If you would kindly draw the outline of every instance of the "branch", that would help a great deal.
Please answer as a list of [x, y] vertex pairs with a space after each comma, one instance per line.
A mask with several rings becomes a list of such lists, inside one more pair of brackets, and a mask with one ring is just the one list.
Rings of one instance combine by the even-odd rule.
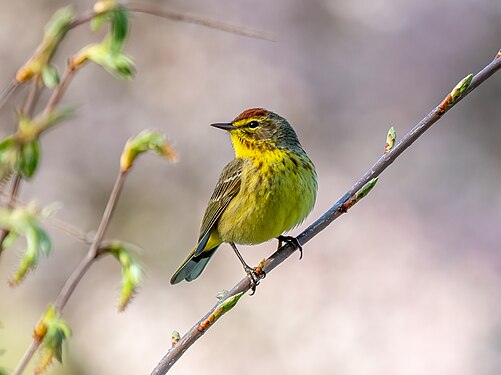
[[47, 104], [43, 112], [43, 115], [47, 115], [51, 113], [59, 103], [63, 96], [71, 80], [75, 74], [76, 68], [72, 66], [68, 63], [66, 69], [60, 82], [53, 92], [49, 99]]
[[54, 355], [61, 361], [61, 343], [69, 334], [70, 328], [65, 324], [62, 334], [66, 335], [63, 339], [57, 334], [59, 342], [50, 341], [50, 331], [47, 327], [49, 321], [60, 315], [78, 284], [95, 260], [101, 255], [108, 253], [115, 255], [122, 266], [123, 284], [119, 307], [121, 312], [129, 302], [139, 283], [141, 271], [137, 263], [128, 253], [131, 246], [119, 241], [105, 242], [104, 236], [117, 203], [127, 175], [139, 155], [145, 152], [150, 151], [171, 161], [176, 161], [176, 154], [163, 134], [144, 130], [135, 137], [128, 140], [120, 157], [120, 169], [95, 236], [87, 253], [70, 275], [54, 302], [42, 317], [35, 328], [33, 341], [25, 353], [12, 375], [20, 375], [24, 370], [42, 342], [52, 344], [52, 351], [38, 368], [44, 369], [50, 362]]
[[[153, 4], [138, 2], [129, 2], [119, 6], [132, 12], [149, 14], [173, 21], [194, 24], [226, 32], [251, 38], [273, 41], [274, 39], [272, 34], [261, 31], [234, 25], [197, 15], [184, 13], [160, 8]], [[71, 29], [88, 22], [97, 14], [94, 10], [87, 10], [73, 21], [69, 27]]]
[[[39, 82], [38, 79], [34, 79], [31, 83], [30, 87], [23, 106], [22, 111], [23, 115], [29, 117], [31, 116], [38, 100], [40, 92]], [[19, 193], [22, 179], [21, 173], [15, 173], [14, 179], [12, 183], [7, 205], [10, 209], [14, 207], [17, 197]], [[4, 249], [4, 242], [10, 232], [9, 230], [3, 229], [0, 234], [0, 256]], [[1, 108], [1, 102], [0, 105]]]
[[[380, 175], [384, 170], [394, 162], [397, 157], [409, 147], [427, 130], [436, 122], [451, 108], [472, 91], [501, 68], [501, 49], [493, 61], [472, 78], [469, 76], [463, 80], [448, 94], [446, 98], [406, 134], [401, 141], [382, 156], [332, 207], [298, 236], [297, 240], [304, 245], [350, 208], [357, 202], [356, 195], [366, 183]], [[245, 277], [237, 284], [201, 319], [172, 347], [156, 366], [150, 375], [165, 375], [174, 364], [210, 327], [214, 322], [214, 314], [228, 299], [247, 292], [251, 286], [249, 278]], [[279, 249], [267, 259], [258, 268], [261, 272], [262, 276], [270, 272], [282, 263], [298, 249], [292, 243], [288, 243]]]
[[[69, 299], [79, 282], [90, 267], [98, 255], [98, 250], [102, 241], [118, 199], [124, 183], [127, 171], [121, 169], [111, 193], [100, 223], [93, 241], [87, 253], [74, 270], [66, 282], [53, 304], [56, 312], [61, 313]], [[42, 338], [38, 338], [35, 334], [34, 340], [18, 364], [12, 375], [20, 375], [24, 370], [42, 342]]]
[[132, 12], [149, 14], [174, 21], [194, 24], [234, 34], [252, 38], [270, 41], [274, 41], [275, 40], [272, 34], [257, 30], [234, 25], [197, 15], [183, 13], [160, 8], [148, 3], [138, 3], [130, 2], [124, 5], [125, 8]]
[[[131, 2], [119, 6], [132, 12], [149, 14], [173, 21], [194, 24], [234, 34], [252, 38], [270, 41], [275, 41], [274, 36], [270, 33], [250, 28], [238, 26], [212, 19], [202, 16], [163, 9], [152, 4], [138, 2], [135, 3]], [[89, 9], [77, 16], [68, 26], [68, 30], [73, 29], [92, 20], [97, 14], [93, 9]], [[14, 78], [0, 93], [0, 109], [19, 86], [23, 83]]]

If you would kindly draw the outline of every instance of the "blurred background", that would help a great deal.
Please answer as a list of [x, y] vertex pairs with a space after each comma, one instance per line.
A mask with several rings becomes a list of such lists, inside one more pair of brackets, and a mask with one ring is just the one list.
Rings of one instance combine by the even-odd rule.
[[[501, 47], [501, 2], [492, 0], [350, 1], [329, 0], [183, 1], [155, 2], [163, 7], [275, 33], [275, 43], [143, 15], [134, 16], [127, 50], [134, 58], [138, 73], [132, 82], [121, 82], [90, 63], [73, 80], [62, 104], [78, 107], [78, 116], [44, 136], [41, 167], [33, 181], [22, 186], [21, 199], [45, 205], [61, 201], [57, 217], [89, 232], [97, 227], [117, 172], [119, 156], [126, 140], [146, 127], [167, 133], [181, 156], [175, 166], [151, 156], [140, 157], [129, 177], [106, 237], [132, 241], [144, 249], [139, 258], [147, 274], [140, 292], [124, 313], [116, 312], [121, 269], [111, 256], [94, 264], [75, 291], [63, 315], [74, 331], [64, 354], [64, 365], [51, 366], [49, 374], [148, 374], [170, 346], [172, 329], [184, 333], [213, 306], [218, 290], [229, 289], [245, 275], [229, 246], [223, 245], [199, 280], [171, 287], [169, 279], [195, 243], [205, 206], [222, 167], [234, 156], [228, 136], [208, 124], [232, 119], [245, 108], [260, 106], [275, 111], [290, 120], [319, 172], [319, 192], [315, 210], [294, 235], [328, 209], [382, 154], [388, 127], [394, 126], [399, 138], [438, 104], [459, 80], [489, 63]], [[306, 245], [302, 261], [295, 255], [263, 281], [254, 297], [246, 297], [184, 355], [171, 371], [175, 374], [365, 374], [491, 375], [501, 373], [501, 194], [501, 74], [496, 75], [460, 103], [385, 172], [371, 195]], [[34, 324], [85, 253], [88, 247], [50, 226], [54, 252], [19, 286], [11, 289], [5, 281], [17, 266], [23, 242], [3, 254], [0, 261], [0, 350], [0, 366], [13, 369], [30, 343]], [[69, 2], [56, 0], [0, 0], [0, 81], [4, 86], [38, 45], [43, 27], [54, 11]], [[69, 32], [54, 61], [61, 69], [68, 57], [86, 43], [101, 39], [85, 25]], [[1, 137], [11, 133], [16, 121], [14, 110], [26, 93], [19, 90], [0, 111]], [[274, 252], [276, 241], [241, 250], [251, 265]], [[79, 12], [92, 7], [92, 0], [72, 1]]]

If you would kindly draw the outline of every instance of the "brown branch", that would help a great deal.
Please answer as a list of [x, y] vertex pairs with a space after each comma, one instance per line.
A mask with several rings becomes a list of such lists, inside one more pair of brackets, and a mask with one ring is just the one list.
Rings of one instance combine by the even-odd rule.
[[131, 12], [144, 13], [156, 16], [178, 22], [189, 23], [198, 25], [214, 29], [251, 38], [260, 39], [270, 41], [276, 40], [272, 34], [261, 31], [234, 25], [197, 15], [183, 13], [160, 8], [153, 4], [145, 3], [139, 3], [129, 2], [123, 6]]
[[[149, 14], [173, 21], [194, 24], [226, 32], [251, 38], [273, 41], [275, 40], [274, 36], [270, 33], [250, 28], [241, 27], [202, 16], [174, 11], [160, 8], [152, 4], [137, 2], [139, 3], [128, 3], [120, 6], [132, 12]], [[96, 14], [93, 9], [90, 9], [75, 17], [68, 27], [69, 30], [91, 21]], [[19, 82], [14, 78], [0, 93], [0, 109], [10, 96], [23, 82]]]
[[[427, 130], [436, 122], [451, 108], [488, 78], [501, 68], [501, 50], [494, 60], [476, 75], [461, 96], [454, 98], [450, 94], [436, 107], [406, 134], [400, 142], [382, 156], [330, 209], [300, 234], [297, 238], [300, 243], [304, 245], [340, 216], [347, 211], [346, 203], [353, 199], [356, 193], [370, 180], [380, 175], [386, 168], [392, 164], [397, 157], [409, 147]], [[225, 297], [220, 301], [183, 336], [174, 347], [172, 347], [160, 361], [150, 375], [165, 375], [174, 364], [210, 327], [212, 323], [208, 324], [210, 315], [219, 308], [224, 301], [243, 292], [247, 292], [251, 287], [249, 278], [245, 277], [229, 291]], [[294, 253], [297, 249], [294, 244], [288, 243], [279, 249], [264, 262], [262, 269], [265, 274], [270, 272]]]
[[54, 110], [59, 103], [76, 71], [76, 69], [69, 64], [67, 64], [67, 67], [60, 82], [51, 95], [42, 115], [47, 115]]
[[[53, 304], [57, 313], [62, 313], [63, 310], [76, 287], [86, 272], [98, 256], [98, 251], [103, 239], [119, 197], [121, 191], [125, 182], [126, 172], [120, 171], [110, 196], [94, 239], [87, 253], [77, 266], [69, 277], [55, 300]], [[41, 340], [35, 337], [34, 340], [18, 364], [12, 375], [21, 375], [41, 343]]]
[[[23, 106], [22, 111], [23, 115], [30, 117], [35, 107], [39, 97], [40, 89], [38, 79], [34, 79], [31, 84]], [[16, 173], [14, 179], [12, 183], [11, 188], [9, 195], [7, 207], [9, 208], [13, 208], [16, 200], [19, 193], [22, 179], [22, 175], [20, 173]], [[3, 245], [5, 240], [11, 231], [3, 229], [0, 234], [0, 255], [5, 250]]]
[[[138, 2], [129, 2], [120, 6], [132, 12], [152, 15], [177, 22], [190, 23], [226, 32], [251, 38], [273, 41], [274, 39], [273, 35], [262, 31], [230, 24], [198, 15], [190, 14], [164, 9], [153, 4]], [[93, 10], [88, 10], [76, 18], [75, 18], [68, 28], [71, 29], [90, 21], [96, 14]]]

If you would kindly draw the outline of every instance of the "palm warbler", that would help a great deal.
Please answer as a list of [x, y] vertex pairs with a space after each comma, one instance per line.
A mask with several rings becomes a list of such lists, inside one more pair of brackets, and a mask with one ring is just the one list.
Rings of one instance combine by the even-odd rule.
[[171, 279], [171, 284], [176, 284], [183, 280], [191, 281], [199, 276], [219, 246], [224, 242], [230, 243], [252, 280], [253, 269], [246, 264], [234, 244], [258, 244], [276, 237], [280, 242], [294, 240], [300, 246], [295, 238], [280, 235], [301, 223], [313, 208], [317, 191], [317, 178], [315, 168], [300, 144], [295, 132], [286, 119], [274, 113], [261, 108], [245, 110], [230, 123], [216, 123], [211, 126], [229, 131], [236, 157], [226, 165], [221, 174], [208, 204], [202, 221], [198, 243]]

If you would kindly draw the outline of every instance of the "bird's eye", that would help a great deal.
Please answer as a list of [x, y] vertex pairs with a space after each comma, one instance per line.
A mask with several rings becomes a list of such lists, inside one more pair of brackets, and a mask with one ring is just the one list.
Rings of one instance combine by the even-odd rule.
[[249, 128], [257, 128], [259, 126], [259, 122], [257, 121], [251, 121], [248, 125]]

